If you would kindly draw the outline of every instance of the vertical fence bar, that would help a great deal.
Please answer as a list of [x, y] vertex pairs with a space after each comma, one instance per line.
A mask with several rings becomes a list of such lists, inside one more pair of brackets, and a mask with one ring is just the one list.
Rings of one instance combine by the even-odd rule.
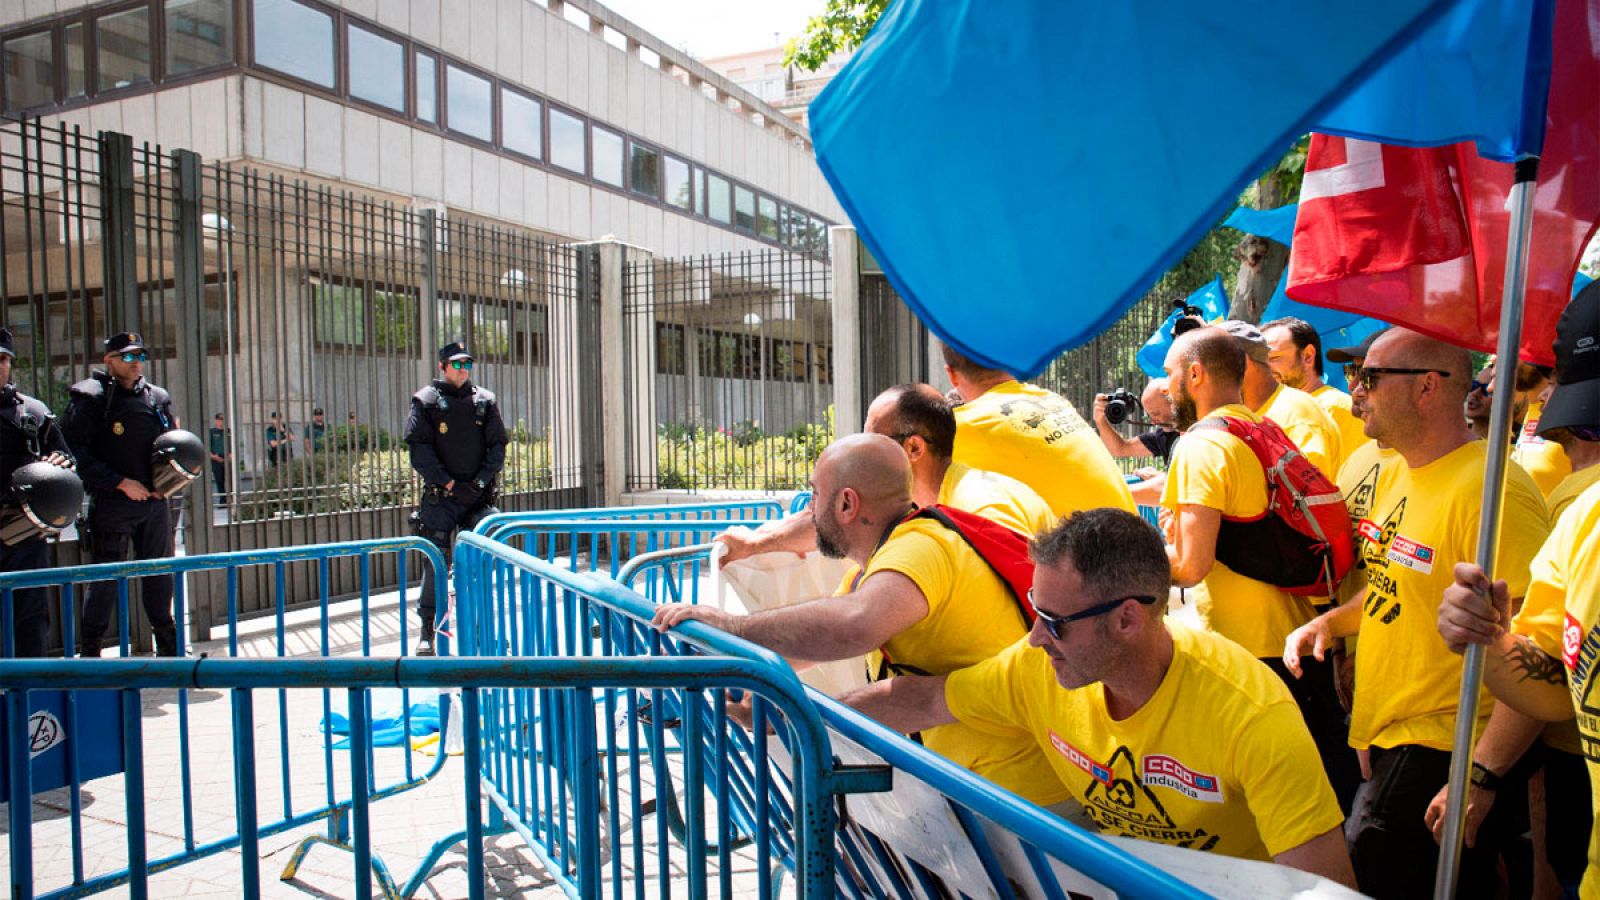
[[469, 896], [470, 900], [482, 900], [484, 892], [485, 869], [484, 864], [484, 833], [482, 821], [482, 802], [479, 693], [476, 688], [469, 687], [462, 690], [463, 719], [465, 800], [467, 871]]
[[348, 749], [350, 757], [351, 807], [353, 821], [354, 867], [354, 883], [358, 900], [369, 900], [372, 896], [372, 851], [370, 837], [370, 811], [369, 807], [371, 731], [367, 691], [363, 688], [350, 688], [347, 695], [347, 706], [349, 726]]
[[28, 741], [19, 738], [29, 734], [29, 697], [26, 691], [14, 690], [6, 692], [5, 699], [8, 732], [13, 738], [10, 743], [12, 752], [9, 760], [8, 813], [11, 889], [12, 897], [26, 900], [33, 895], [32, 822], [31, 764]]
[[142, 701], [140, 692], [135, 689], [126, 689], [121, 692], [121, 704], [124, 750], [125, 809], [127, 821], [128, 866], [130, 874], [130, 895], [137, 900], [148, 898], [148, 867], [145, 818], [145, 788], [143, 767], [142, 716]]
[[241, 890], [245, 897], [260, 897], [260, 850], [258, 826], [252, 692], [248, 689], [234, 689], [232, 693], [234, 774], [235, 780], [236, 823], [240, 840]]

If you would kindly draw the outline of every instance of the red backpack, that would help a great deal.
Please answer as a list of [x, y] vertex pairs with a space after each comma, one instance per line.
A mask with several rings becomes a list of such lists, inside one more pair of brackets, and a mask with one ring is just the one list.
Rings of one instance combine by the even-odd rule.
[[1340, 490], [1299, 449], [1275, 422], [1265, 419], [1255, 422], [1229, 417], [1213, 417], [1195, 424], [1194, 429], [1226, 430], [1249, 446], [1265, 472], [1268, 494], [1268, 508], [1255, 517], [1223, 517], [1217, 540], [1215, 558], [1238, 574], [1279, 587], [1294, 596], [1331, 597], [1354, 564], [1355, 552], [1352, 525]]

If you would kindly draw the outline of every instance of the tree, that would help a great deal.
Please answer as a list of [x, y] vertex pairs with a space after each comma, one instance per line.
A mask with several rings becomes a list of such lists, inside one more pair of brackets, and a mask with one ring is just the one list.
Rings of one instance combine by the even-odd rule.
[[888, 0], [827, 0], [823, 14], [810, 18], [802, 36], [787, 42], [784, 64], [811, 71], [819, 70], [836, 52], [852, 50], [860, 45], [888, 4]]
[[[1256, 323], [1272, 296], [1288, 262], [1288, 249], [1275, 241], [1252, 235], [1245, 235], [1235, 248], [1234, 255], [1239, 264], [1231, 296], [1229, 317]], [[1240, 203], [1258, 209], [1274, 209], [1298, 198], [1304, 175], [1308, 138], [1302, 136], [1278, 163], [1261, 175], [1241, 199]]]

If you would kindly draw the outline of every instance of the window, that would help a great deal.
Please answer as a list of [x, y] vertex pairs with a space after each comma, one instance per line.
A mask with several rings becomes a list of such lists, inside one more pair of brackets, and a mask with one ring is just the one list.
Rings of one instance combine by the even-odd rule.
[[491, 85], [488, 80], [446, 62], [446, 124], [451, 131], [486, 142], [493, 141], [493, 125]]
[[329, 89], [335, 88], [335, 35], [332, 15], [292, 0], [253, 0], [253, 56], [256, 64]]
[[352, 25], [348, 30], [348, 83], [350, 97], [404, 113], [406, 93], [403, 46], [398, 42]]
[[726, 179], [714, 174], [707, 173], [707, 190], [708, 214], [711, 219], [722, 224], [731, 224], [730, 203], [730, 184]]
[[0, 50], [3, 60], [5, 92], [5, 106], [7, 110], [18, 110], [55, 102], [55, 83], [53, 32], [45, 31], [6, 40]]
[[356, 347], [365, 347], [367, 327], [364, 289], [358, 285], [354, 286], [336, 283], [318, 278], [313, 284], [314, 335], [320, 344]]
[[636, 142], [630, 142], [630, 187], [633, 192], [659, 199], [661, 195], [660, 154], [658, 150]]
[[376, 289], [373, 292], [374, 332], [374, 349], [379, 352], [413, 352], [420, 344], [418, 332], [420, 322], [418, 295], [404, 292]]
[[96, 32], [98, 73], [97, 86], [101, 92], [148, 83], [152, 80], [150, 17], [150, 8], [143, 6], [101, 16], [96, 21]]
[[686, 374], [686, 357], [685, 330], [684, 325], [656, 322], [656, 370], [658, 374], [675, 375]]
[[416, 119], [431, 124], [438, 124], [437, 106], [437, 64], [434, 57], [425, 53], [419, 52], [415, 55]]
[[770, 240], [777, 240], [779, 236], [777, 216], [777, 203], [773, 198], [763, 195], [758, 199], [757, 231], [760, 237]]
[[663, 199], [672, 206], [686, 210], [691, 208], [691, 190], [690, 167], [688, 163], [675, 157], [667, 156], [664, 163]]
[[553, 108], [549, 112], [550, 163], [581, 175], [586, 171], [585, 127], [583, 121], [577, 117]]
[[[704, 170], [695, 165], [691, 179], [694, 190], [694, 213], [699, 216], [704, 217], [707, 211], [707, 203], [705, 181], [706, 174]], [[670, 188], [670, 168], [669, 170], [669, 190]]]
[[66, 83], [65, 98], [70, 99], [86, 96], [87, 90], [87, 65], [85, 43], [85, 26], [81, 23], [76, 22], [67, 25], [64, 30]]
[[812, 252], [824, 254], [828, 251], [828, 239], [827, 224], [819, 218], [811, 217], [810, 223], [808, 247]]
[[795, 231], [794, 226], [795, 221], [804, 222], [804, 216], [796, 216], [789, 206], [780, 206], [779, 211], [778, 223], [779, 239], [785, 247], [794, 248], [800, 246], [796, 239], [798, 236]]
[[542, 158], [542, 104], [538, 101], [506, 88], [501, 88], [501, 141], [505, 149], [534, 159]]
[[596, 180], [619, 188], [623, 186], [623, 138], [619, 134], [595, 125], [592, 131], [593, 176]]
[[735, 210], [734, 225], [737, 230], [754, 233], [756, 229], [756, 199], [753, 191], [741, 186], [735, 186], [734, 191]]
[[165, 72], [169, 76], [210, 68], [231, 62], [233, 57], [232, 1], [228, 0], [165, 0]]

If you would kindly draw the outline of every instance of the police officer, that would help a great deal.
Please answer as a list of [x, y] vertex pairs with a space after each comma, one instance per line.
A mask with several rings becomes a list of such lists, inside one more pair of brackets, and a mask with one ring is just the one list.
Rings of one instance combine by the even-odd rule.
[[[417, 532], [440, 547], [449, 563], [455, 529], [470, 528], [495, 510], [496, 480], [504, 464], [507, 436], [494, 395], [470, 381], [474, 360], [464, 345], [455, 341], [438, 350], [439, 378], [413, 395], [405, 436], [409, 447], [411, 463], [426, 483], [416, 520]], [[419, 605], [422, 627], [419, 655], [433, 653], [435, 602], [432, 568], [425, 566], [422, 597]]]
[[[123, 561], [131, 548], [135, 559], [161, 559], [173, 554], [173, 525], [167, 500], [153, 489], [151, 456], [156, 437], [175, 428], [168, 392], [142, 378], [148, 354], [139, 333], [124, 332], [105, 340], [104, 371], [95, 371], [90, 378], [72, 385], [63, 424], [67, 442], [78, 459], [80, 474], [91, 497], [88, 524], [91, 557], [95, 563]], [[142, 578], [142, 602], [153, 629], [158, 655], [178, 656], [179, 647], [171, 606], [173, 579], [169, 574]], [[79, 656], [99, 657], [104, 633], [116, 609], [117, 589], [115, 582], [103, 581], [91, 585], [83, 610], [79, 634]]]
[[[22, 466], [41, 461], [69, 469], [73, 466], [70, 450], [48, 407], [40, 401], [19, 392], [10, 381], [15, 353], [12, 332], [0, 327], [0, 504], [5, 504], [11, 495], [13, 473]], [[13, 656], [18, 657], [42, 657], [47, 654], [48, 628], [48, 588], [31, 588], [13, 592]], [[0, 572], [24, 571], [50, 567], [48, 544], [41, 533], [10, 545], [0, 542]]]

